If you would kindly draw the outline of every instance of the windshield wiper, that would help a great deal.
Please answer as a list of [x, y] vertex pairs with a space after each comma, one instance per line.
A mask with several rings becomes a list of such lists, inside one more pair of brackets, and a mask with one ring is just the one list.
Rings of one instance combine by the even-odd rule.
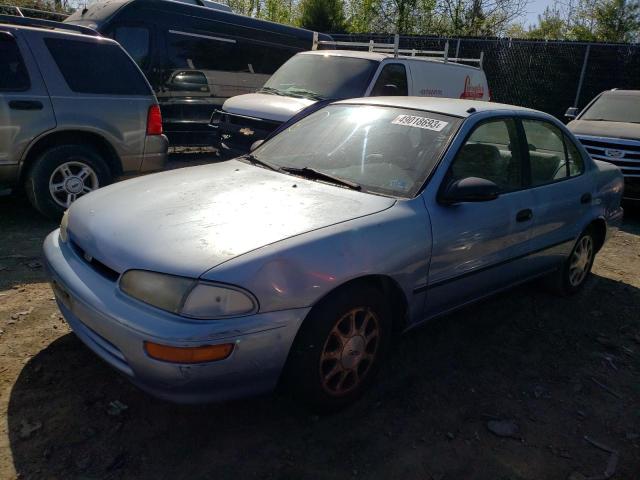
[[280, 168], [262, 160], [254, 156], [254, 155], [250, 153], [242, 156], [239, 158], [244, 158], [248, 160], [251, 164], [263, 166], [267, 168], [276, 171], [280, 171], [281, 169]]
[[259, 92], [257, 93], [263, 93], [276, 95], [283, 96], [288, 96], [286, 93], [280, 90], [270, 87], [263, 87], [257, 91]]
[[290, 87], [284, 92], [290, 94], [307, 98], [318, 101], [324, 100], [325, 98], [317, 93], [304, 88], [298, 87]]
[[296, 175], [301, 176], [305, 178], [322, 180], [339, 185], [347, 187], [354, 190], [361, 190], [361, 185], [332, 175], [309, 167], [305, 167], [301, 168], [297, 167], [281, 167], [280, 170]]

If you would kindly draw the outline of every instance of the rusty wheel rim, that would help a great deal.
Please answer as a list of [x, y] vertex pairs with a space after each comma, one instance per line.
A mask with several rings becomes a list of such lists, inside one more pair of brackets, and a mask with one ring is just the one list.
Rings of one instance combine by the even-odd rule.
[[375, 360], [378, 350], [380, 331], [380, 323], [378, 317], [371, 309], [364, 307], [358, 307], [351, 310], [344, 315], [335, 323], [324, 344], [319, 365], [321, 383], [324, 391], [333, 396], [343, 396], [357, 389], [362, 383], [369, 372]]

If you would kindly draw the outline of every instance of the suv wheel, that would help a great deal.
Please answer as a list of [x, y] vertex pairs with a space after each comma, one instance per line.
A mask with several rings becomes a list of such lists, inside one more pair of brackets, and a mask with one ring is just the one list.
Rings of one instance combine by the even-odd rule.
[[297, 336], [287, 363], [286, 382], [303, 401], [319, 411], [333, 411], [344, 407], [358, 398], [372, 381], [382, 362], [391, 339], [391, 315], [381, 292], [370, 286], [353, 286], [339, 291], [324, 300], [313, 309], [303, 324]]
[[29, 171], [26, 178], [25, 189], [31, 203], [39, 212], [48, 217], [57, 220], [71, 204], [78, 198], [109, 183], [111, 179], [110, 171], [105, 161], [96, 149], [88, 145], [62, 145], [47, 150], [38, 158]]

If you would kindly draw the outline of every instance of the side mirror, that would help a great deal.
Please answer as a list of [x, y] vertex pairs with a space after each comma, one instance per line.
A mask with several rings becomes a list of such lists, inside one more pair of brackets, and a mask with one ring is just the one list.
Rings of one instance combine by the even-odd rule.
[[494, 200], [499, 196], [500, 188], [493, 182], [486, 179], [475, 177], [469, 177], [457, 180], [450, 183], [444, 190], [440, 196], [440, 201], [445, 204], [452, 204], [462, 202], [481, 202]]
[[397, 86], [393, 84], [385, 84], [382, 89], [382, 96], [397, 96], [398, 94], [398, 90], [399, 90]]
[[203, 72], [197, 71], [179, 71], [172, 76], [169, 82], [170, 88], [175, 91], [209, 92], [209, 88], [206, 76]]
[[565, 117], [570, 119], [574, 119], [578, 116], [579, 112], [579, 109], [576, 107], [572, 107], [568, 108], [565, 114]]
[[250, 147], [250, 151], [252, 152], [264, 143], [264, 140], [262, 139], [254, 141]]

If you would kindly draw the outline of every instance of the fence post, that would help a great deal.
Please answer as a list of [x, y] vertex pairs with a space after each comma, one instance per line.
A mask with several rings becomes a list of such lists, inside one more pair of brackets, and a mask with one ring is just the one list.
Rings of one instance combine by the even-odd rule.
[[590, 50], [591, 45], [587, 45], [584, 58], [580, 76], [574, 103], [573, 107], [578, 107], [581, 90], [582, 87], [588, 61]]
[[460, 38], [457, 39], [456, 49], [455, 58], [459, 58], [460, 40]]

